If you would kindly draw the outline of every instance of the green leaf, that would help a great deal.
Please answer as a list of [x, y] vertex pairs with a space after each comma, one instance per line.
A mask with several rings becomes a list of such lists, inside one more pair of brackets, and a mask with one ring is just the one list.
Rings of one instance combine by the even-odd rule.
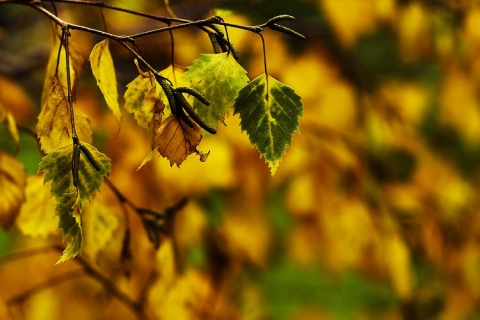
[[73, 193], [68, 193], [57, 199], [56, 212], [59, 218], [59, 227], [63, 232], [63, 241], [69, 241], [60, 259], [57, 263], [61, 263], [76, 256], [81, 252], [83, 241], [81, 218], [81, 211], [82, 209], [77, 196]]
[[283, 84], [277, 80], [267, 75], [263, 74], [252, 81], [243, 88], [241, 90], [235, 102], [234, 109], [234, 113], [240, 115], [241, 121], [240, 123], [242, 130], [246, 131], [252, 144], [255, 144], [260, 153], [268, 164], [272, 175], [274, 175], [277, 169], [282, 157], [286, 150], [287, 146], [291, 144], [292, 137], [295, 132], [299, 132], [299, 119], [303, 113], [303, 105], [300, 97], [295, 93], [293, 89]]
[[99, 151], [93, 146], [87, 143], [82, 144], [89, 150], [93, 157], [96, 161], [100, 170], [96, 170], [91, 162], [87, 158], [83, 152], [82, 153], [80, 159], [81, 159], [79, 169], [79, 182], [78, 187], [81, 199], [90, 199], [93, 195], [95, 191], [99, 190], [102, 184], [103, 177], [108, 177], [110, 173], [111, 169], [111, 165], [110, 160], [107, 156]]
[[64, 241], [69, 241], [65, 250], [58, 264], [75, 256], [81, 251], [83, 240], [81, 221], [82, 210], [82, 201], [86, 200], [90, 201], [96, 190], [99, 190], [104, 176], [108, 176], [111, 168], [110, 159], [89, 144], [83, 143], [85, 147], [92, 156], [95, 165], [93, 165], [91, 160], [86, 156], [84, 151], [81, 151], [78, 168], [78, 178], [77, 189], [73, 185], [72, 166], [73, 152], [74, 146], [71, 144], [52, 150], [43, 158], [40, 164], [39, 171], [44, 173], [44, 183], [51, 181], [50, 189], [52, 194], [57, 200], [57, 204], [55, 209], [56, 213], [59, 217], [59, 226], [62, 230], [64, 235]]
[[228, 53], [220, 54], [202, 54], [192, 65], [185, 74], [185, 79], [191, 81], [191, 86], [195, 89], [203, 94], [210, 102], [210, 106], [206, 106], [196, 99], [193, 100], [193, 106], [202, 120], [210, 127], [215, 128], [218, 122], [223, 120], [226, 112], [232, 107], [239, 92], [249, 80], [245, 73], [247, 73], [237, 61]]
[[118, 100], [117, 82], [113, 60], [110, 52], [108, 38], [95, 45], [89, 57], [93, 74], [109, 108], [117, 119], [120, 120], [121, 116]]
[[[73, 143], [50, 151], [50, 153], [41, 160], [39, 171], [44, 173], [44, 183], [52, 180], [51, 189], [51, 194], [59, 200], [66, 193], [72, 193], [76, 190], [73, 185], [72, 169], [73, 147]], [[96, 190], [99, 190], [104, 176], [108, 176], [111, 168], [110, 159], [91, 145], [87, 143], [82, 144], [90, 151], [100, 168], [98, 172], [82, 151], [78, 170], [78, 189], [80, 200], [90, 200]]]

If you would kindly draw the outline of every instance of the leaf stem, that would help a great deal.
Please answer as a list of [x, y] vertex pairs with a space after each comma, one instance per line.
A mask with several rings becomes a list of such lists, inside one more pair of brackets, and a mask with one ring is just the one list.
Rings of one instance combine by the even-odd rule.
[[267, 100], [268, 98], [268, 91], [269, 93], [268, 86], [269, 88], [268, 79], [269, 78], [268, 75], [267, 65], [266, 48], [265, 41], [263, 35], [260, 33], [258, 33], [262, 41], [263, 53], [264, 66], [264, 70], [266, 77], [266, 88]]
[[74, 115], [73, 97], [72, 90], [71, 82], [70, 67], [70, 62], [69, 41], [70, 33], [67, 26], [62, 26], [62, 42], [64, 46], [65, 50], [66, 69], [67, 91], [67, 100], [69, 109], [71, 126], [72, 132], [72, 138], [75, 145], [79, 144], [78, 143], [78, 137], [76, 131]]

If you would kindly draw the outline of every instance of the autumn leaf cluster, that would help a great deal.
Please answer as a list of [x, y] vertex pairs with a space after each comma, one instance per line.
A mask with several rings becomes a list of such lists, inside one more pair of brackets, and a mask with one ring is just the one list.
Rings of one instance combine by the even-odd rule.
[[[28, 94], [29, 82], [6, 76], [0, 77], [0, 140], [3, 150], [0, 154], [0, 212], [17, 212], [19, 216], [0, 215], [0, 223], [11, 230], [0, 234], [5, 263], [0, 262], [0, 315], [14, 314], [34, 319], [46, 314], [54, 320], [68, 314], [75, 318], [139, 318], [139, 308], [151, 319], [266, 319], [413, 319], [474, 319], [480, 315], [479, 176], [480, 164], [480, 38], [479, 33], [480, 7], [472, 1], [395, 1], [320, 0], [296, 2], [256, 2], [255, 9], [229, 1], [216, 11], [231, 23], [254, 25], [290, 8], [297, 20], [289, 24], [308, 36], [304, 44], [276, 32], [263, 32], [269, 74], [264, 76], [263, 48], [257, 35], [229, 28], [228, 35], [239, 51], [239, 61], [226, 53], [212, 54], [208, 37], [199, 42], [199, 31], [175, 31], [175, 65], [171, 65], [169, 36], [155, 37], [148, 46], [138, 41], [146, 56], [161, 56], [165, 59], [157, 70], [176, 87], [189, 87], [201, 92], [211, 105], [185, 93], [184, 97], [207, 126], [217, 129], [213, 136], [196, 124], [194, 131], [184, 120], [174, 117], [161, 84], [144, 65], [135, 66], [132, 57], [112, 42], [108, 44], [72, 31], [71, 62], [75, 67], [76, 56], [89, 57], [92, 71], [84, 71], [75, 93], [75, 122], [88, 124], [92, 131], [78, 131], [81, 144], [91, 152], [101, 168], [98, 172], [83, 152], [79, 154], [79, 190], [97, 190], [89, 202], [49, 196], [58, 181], [44, 182], [44, 177], [36, 174], [41, 157], [34, 138], [18, 128], [34, 128], [43, 104], [60, 105], [65, 98], [40, 101], [41, 92]], [[162, 214], [182, 203], [171, 219], [155, 226], [163, 230], [157, 251], [150, 241], [144, 218], [104, 183], [100, 188], [84, 184], [84, 177], [103, 178], [108, 170], [111, 183], [138, 208], [151, 208]], [[55, 213], [59, 206], [83, 208], [81, 230], [75, 216], [61, 229], [84, 234], [82, 255], [54, 267], [63, 249]], [[71, 161], [74, 151], [68, 119], [51, 126], [59, 135], [40, 139], [42, 150], [61, 142], [68, 146], [50, 153], [60, 159], [56, 170], [65, 171], [72, 186]], [[131, 23], [142, 21], [119, 13], [104, 12], [110, 33], [131, 34], [128, 24], [110, 25], [109, 20], [124, 19]], [[282, 127], [280, 119], [299, 117], [298, 100], [275, 78], [295, 89], [305, 107], [298, 126]], [[95, 62], [111, 55], [118, 85], [112, 85], [110, 62], [97, 63], [106, 68], [95, 71]], [[9, 253], [53, 246], [12, 261]], [[61, 83], [53, 81], [47, 87], [58, 94], [47, 97], [66, 95]], [[44, 55], [64, 59], [65, 54], [49, 47]], [[145, 11], [153, 8], [140, 0], [133, 9]], [[24, 293], [45, 282], [44, 289], [25, 297]], [[254, 102], [270, 96], [268, 107]], [[275, 144], [292, 145], [285, 152]], [[96, 270], [110, 280], [103, 283]], [[258, 114], [255, 123], [245, 120]], [[182, 11], [170, 1], [171, 10]], [[46, 126], [36, 126], [37, 135]], [[131, 299], [123, 299], [117, 289]]]

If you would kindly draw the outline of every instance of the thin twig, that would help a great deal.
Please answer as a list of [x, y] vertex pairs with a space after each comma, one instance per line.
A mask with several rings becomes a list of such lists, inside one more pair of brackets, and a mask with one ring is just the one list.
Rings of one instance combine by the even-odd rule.
[[8, 264], [9, 263], [28, 258], [37, 255], [44, 254], [48, 252], [56, 249], [56, 247], [54, 246], [50, 245], [48, 246], [30, 249], [26, 249], [18, 252], [11, 253], [5, 256], [0, 257], [0, 265]]
[[73, 260], [82, 266], [85, 273], [100, 283], [106, 291], [116, 298], [130, 309], [137, 315], [143, 315], [144, 311], [141, 304], [136, 301], [117, 288], [111, 280], [95, 269], [85, 260], [80, 256], [78, 256]]
[[[134, 39], [132, 39], [127, 36], [121, 36], [117, 35], [107, 32], [96, 29], [83, 26], [67, 22], [58, 17], [43, 7], [39, 5], [35, 4], [30, 4], [30, 6], [45, 15], [50, 19], [63, 28], [67, 28], [71, 30], [77, 30], [86, 32], [94, 34], [120, 42], [134, 42]], [[23, 2], [23, 4], [28, 4], [28, 2]], [[22, 3], [14, 2], [20, 4]]]
[[63, 36], [62, 40], [65, 50], [66, 72], [67, 89], [68, 97], [67, 99], [70, 116], [70, 121], [72, 133], [72, 138], [75, 144], [78, 144], [78, 137], [76, 131], [74, 114], [73, 97], [71, 81], [70, 68], [70, 61], [69, 40], [70, 34], [68, 28], [64, 27], [62, 30], [62, 36]]
[[33, 286], [19, 294], [10, 298], [6, 300], [6, 304], [10, 306], [21, 303], [30, 298], [34, 295], [44, 290], [60, 284], [66, 281], [71, 280], [77, 277], [85, 276], [85, 272], [82, 270], [71, 270], [73, 271], [68, 271], [52, 277], [40, 283]]
[[[117, 287], [115, 285], [112, 281], [97, 270], [87, 261], [79, 255], [73, 261], [81, 266], [82, 270], [74, 270], [60, 274], [32, 287], [18, 295], [7, 300], [7, 304], [17, 304], [29, 298], [40, 291], [56, 285], [73, 278], [83, 275], [87, 275], [100, 283], [105, 290], [129, 308], [137, 315], [139, 319], [146, 319], [142, 304], [136, 301], [127, 295]], [[37, 255], [46, 253], [52, 251], [63, 252], [64, 248], [59, 245], [51, 245], [49, 246], [23, 250], [0, 258], [0, 264], [5, 264], [28, 258]]]

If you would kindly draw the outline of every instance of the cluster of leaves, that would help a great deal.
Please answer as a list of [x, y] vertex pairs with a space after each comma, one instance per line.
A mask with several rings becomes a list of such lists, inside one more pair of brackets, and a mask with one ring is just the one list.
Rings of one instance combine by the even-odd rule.
[[[231, 107], [241, 116], [241, 128], [249, 135], [251, 143], [255, 145], [270, 167], [273, 176], [294, 133], [299, 130], [299, 120], [304, 110], [298, 94], [266, 73], [250, 82], [245, 71], [237, 62], [238, 53], [229, 40], [216, 24], [223, 23], [223, 19], [214, 16], [206, 26], [215, 54], [203, 54], [188, 69], [173, 65], [159, 72], [153, 70], [140, 54], [124, 43], [125, 39], [130, 40], [137, 36], [121, 37], [105, 33], [106, 37], [119, 41], [150, 69], [145, 72], [141, 70], [136, 59], [139, 76], [126, 86], [124, 107], [140, 125], [149, 131], [152, 151], [139, 167], [145, 165], [157, 151], [173, 165], [179, 166], [192, 153], [198, 153], [202, 162], [209, 156], [196, 149], [205, 134], [215, 134], [217, 123], [222, 122]], [[42, 152], [46, 154], [40, 164], [39, 171], [45, 174], [44, 183], [51, 182], [50, 191], [57, 203], [55, 210], [65, 239], [70, 240], [59, 262], [75, 257], [81, 250], [83, 240], [82, 229], [82, 216], [83, 208], [101, 187], [103, 178], [109, 176], [111, 169], [110, 159], [92, 146], [92, 130], [87, 116], [75, 106], [75, 98], [83, 64], [83, 58], [71, 40], [70, 28], [81, 28], [62, 22], [39, 2], [29, 4], [48, 16], [62, 29], [50, 56], [42, 97], [41, 110], [36, 128]], [[122, 122], [114, 63], [109, 48], [109, 40], [105, 39], [93, 47], [89, 59], [92, 72], [109, 108], [118, 121]], [[264, 26], [302, 38], [300, 34], [276, 23], [294, 17], [282, 15], [268, 21]], [[15, 124], [8, 113], [9, 129], [15, 137]], [[262, 27], [249, 27], [260, 35]]]
[[[83, 253], [70, 261], [53, 267], [62, 246], [0, 258], [0, 318], [7, 312], [29, 319], [49, 314], [50, 318], [113, 318], [318, 319], [375, 318], [478, 319], [480, 298], [480, 268], [478, 179], [480, 170], [479, 58], [478, 6], [470, 1], [398, 1], [323, 0], [302, 2], [292, 7], [291, 1], [257, 2], [254, 11], [243, 2], [228, 1], [228, 8], [236, 12], [224, 19], [246, 26], [245, 15], [263, 21], [287, 8], [299, 19], [295, 25], [309, 35], [305, 48], [275, 32], [263, 32], [267, 45], [268, 73], [294, 86], [306, 107], [301, 121], [302, 135], [297, 135], [273, 178], [247, 136], [238, 129], [244, 119], [234, 109], [215, 127], [202, 112], [213, 110], [194, 97], [183, 95], [205, 124], [219, 131], [218, 135], [207, 134], [195, 120], [203, 137], [199, 149], [213, 151], [205, 163], [193, 156], [184, 160], [180, 169], [162, 156], [135, 172], [154, 142], [153, 128], [160, 129], [160, 122], [147, 122], [145, 118], [164, 121], [173, 115], [156, 74], [138, 59], [142, 70], [127, 79], [129, 92], [134, 76], [159, 91], [146, 100], [150, 90], [142, 90], [143, 99], [124, 96], [124, 101], [137, 101], [132, 122], [124, 115], [120, 131], [114, 113], [100, 108], [104, 102], [94, 98], [99, 89], [82, 77], [75, 104], [90, 117], [96, 147], [109, 156], [112, 163], [111, 180], [127, 197], [118, 196], [106, 185], [82, 209]], [[27, 176], [38, 169], [38, 162], [26, 166], [28, 174], [14, 157], [16, 146], [13, 142], [10, 154], [2, 153], [2, 199], [25, 199], [11, 230], [34, 237], [34, 244], [23, 236], [13, 247], [23, 249], [46, 243], [40, 238], [55, 231], [58, 222], [51, 218], [57, 204], [42, 176]], [[18, 158], [27, 164], [32, 155], [24, 147], [32, 138], [22, 130], [22, 106], [27, 104], [22, 94], [0, 76], [0, 101], [7, 109], [0, 125], [2, 146], [18, 135], [22, 146]], [[242, 59], [243, 55], [260, 56], [263, 50], [250, 38], [257, 35], [228, 27], [230, 39], [234, 38], [244, 68], [254, 75], [265, 70], [262, 59]], [[177, 88], [188, 87], [200, 92], [212, 106], [215, 99], [186, 77], [193, 69], [175, 66], [159, 72]], [[179, 203], [187, 195], [191, 200], [180, 210], [157, 212], [134, 210], [129, 198], [142, 207], [162, 207]], [[192, 46], [176, 53], [176, 61], [201, 59], [202, 47]], [[169, 44], [154, 37], [150, 46], [141, 47], [146, 56], [155, 56]], [[157, 230], [165, 231], [159, 249], [154, 251], [146, 236], [154, 238]], [[134, 66], [130, 55], [122, 61], [110, 42], [116, 66]], [[97, 171], [84, 153], [80, 153], [81, 166], [97, 175]], [[9, 245], [13, 237], [0, 231], [0, 247]], [[184, 43], [195, 43], [200, 38], [184, 32]], [[107, 280], [86, 265], [86, 261], [107, 276]], [[182, 84], [172, 75], [173, 69], [183, 75]], [[117, 34], [131, 34], [125, 23], [120, 30]], [[138, 0], [136, 9], [151, 5]], [[106, 21], [120, 17], [106, 13]], [[15, 210], [14, 200], [6, 210]], [[225, 52], [210, 57], [223, 58]], [[36, 118], [33, 110], [28, 118]]]

